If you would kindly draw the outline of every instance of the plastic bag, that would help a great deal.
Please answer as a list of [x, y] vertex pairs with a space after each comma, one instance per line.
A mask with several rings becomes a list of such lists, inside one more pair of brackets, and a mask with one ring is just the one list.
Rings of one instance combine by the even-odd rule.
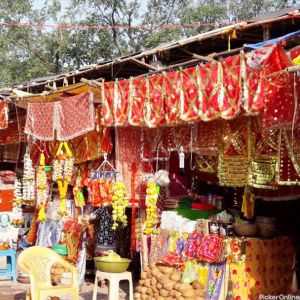
[[189, 284], [193, 282], [198, 280], [197, 264], [195, 261], [189, 260], [188, 260], [185, 265], [185, 268], [182, 277], [182, 283], [186, 283]]

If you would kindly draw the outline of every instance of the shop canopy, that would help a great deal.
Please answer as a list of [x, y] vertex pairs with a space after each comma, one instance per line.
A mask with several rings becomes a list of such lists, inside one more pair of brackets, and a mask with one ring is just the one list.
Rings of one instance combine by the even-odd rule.
[[[28, 105], [41, 105], [41, 103], [59, 101], [63, 98], [81, 94], [91, 88], [95, 94], [94, 102], [103, 104], [103, 124], [110, 126], [132, 125], [154, 127], [160, 125], [175, 124], [193, 121], [208, 121], [220, 118], [231, 119], [241, 114], [252, 115], [258, 114], [264, 106], [268, 89], [268, 82], [273, 81], [272, 73], [279, 73], [293, 65], [286, 52], [276, 42], [285, 39], [287, 48], [292, 48], [298, 45], [299, 39], [300, 12], [296, 9], [290, 9], [258, 19], [239, 23], [174, 42], [159, 46], [153, 49], [119, 58], [112, 61], [88, 66], [67, 74], [63, 74], [50, 78], [42, 78], [25, 84], [3, 89], [0, 93], [3, 99], [11, 101], [24, 108]], [[250, 46], [248, 42], [256, 42], [255, 50], [243, 53]], [[279, 62], [276, 67], [272, 66], [270, 59], [275, 59]], [[265, 39], [266, 45], [258, 43]], [[119, 78], [115, 78], [113, 74], [118, 74]]]

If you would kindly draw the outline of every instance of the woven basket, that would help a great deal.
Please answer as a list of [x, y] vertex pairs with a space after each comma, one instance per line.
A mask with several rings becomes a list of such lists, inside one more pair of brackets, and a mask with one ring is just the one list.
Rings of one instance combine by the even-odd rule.
[[252, 237], [256, 236], [256, 235], [258, 228], [256, 224], [239, 224], [234, 226], [234, 229], [237, 234], [237, 235], [241, 236]]

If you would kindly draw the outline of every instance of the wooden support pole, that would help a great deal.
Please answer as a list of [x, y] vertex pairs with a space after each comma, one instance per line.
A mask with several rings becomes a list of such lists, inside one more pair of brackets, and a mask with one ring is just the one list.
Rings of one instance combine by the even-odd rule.
[[137, 59], [132, 57], [131, 60], [137, 64], [147, 68], [148, 69], [155, 71], [159, 71], [159, 69], [151, 65], [141, 61]]
[[53, 87], [49, 85], [47, 85], [46, 84], [45, 89], [48, 89], [53, 91], [57, 91], [57, 88]]
[[204, 56], [194, 53], [191, 52], [183, 48], [179, 47], [178, 49], [190, 55], [194, 58], [208, 62], [211, 62], [216, 61], [214, 59], [208, 56]]

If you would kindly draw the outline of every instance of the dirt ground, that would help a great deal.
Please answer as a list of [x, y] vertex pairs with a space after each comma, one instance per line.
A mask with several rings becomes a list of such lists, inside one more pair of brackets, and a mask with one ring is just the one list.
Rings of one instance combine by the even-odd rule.
[[[21, 284], [23, 283], [12, 284], [12, 282], [7, 280], [0, 280], [0, 300], [25, 300], [26, 295], [26, 291], [29, 287], [29, 284]], [[92, 280], [88, 280], [80, 287], [80, 300], [92, 300], [94, 284]], [[99, 285], [98, 289], [97, 300], [108, 300], [108, 287], [107, 283], [100, 287]], [[120, 300], [130, 299], [127, 294], [128, 290], [128, 282], [122, 280], [120, 288]], [[64, 297], [59, 300], [72, 300], [72, 298], [68, 297]]]

